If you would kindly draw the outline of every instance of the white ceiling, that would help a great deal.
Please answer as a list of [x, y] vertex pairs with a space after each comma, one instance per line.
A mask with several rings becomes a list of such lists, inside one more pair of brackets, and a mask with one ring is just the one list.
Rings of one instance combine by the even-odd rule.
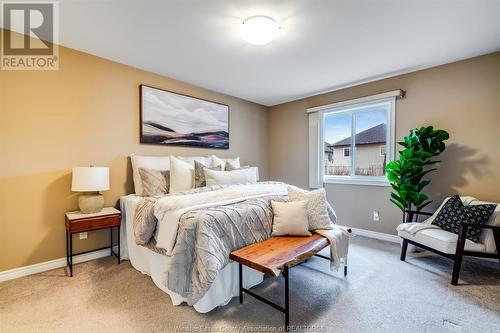
[[[362, 82], [450, 62], [500, 50], [500, 0], [344, 0], [277, 0], [273, 1], [211, 0], [147, 1], [101, 0], [85, 1], [65, 0], [60, 2], [60, 43], [66, 46], [231, 95], [269, 106]], [[269, 15], [281, 22], [284, 28], [282, 33], [276, 40], [265, 46], [250, 45], [239, 37], [239, 24], [244, 18], [257, 14]]]

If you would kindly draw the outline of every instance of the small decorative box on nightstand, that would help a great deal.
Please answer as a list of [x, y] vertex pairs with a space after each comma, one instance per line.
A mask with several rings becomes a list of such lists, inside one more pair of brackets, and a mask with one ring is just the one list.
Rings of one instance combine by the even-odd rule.
[[[81, 213], [80, 211], [70, 212], [66, 212], [66, 243], [67, 265], [70, 271], [70, 276], [73, 276], [73, 256], [76, 255], [92, 252], [109, 248], [106, 247], [73, 254], [72, 243], [72, 234], [77, 233], [110, 228], [110, 247], [111, 255], [115, 255], [118, 259], [118, 263], [120, 264], [120, 230], [121, 214], [119, 210], [111, 207], [104, 207], [101, 212], [88, 214]], [[113, 235], [112, 228], [117, 226], [118, 230], [118, 253], [113, 252]]]

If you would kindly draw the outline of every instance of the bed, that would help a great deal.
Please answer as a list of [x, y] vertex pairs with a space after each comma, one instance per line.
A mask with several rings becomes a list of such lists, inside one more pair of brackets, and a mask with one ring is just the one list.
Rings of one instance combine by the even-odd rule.
[[[184, 302], [189, 304], [188, 297], [183, 296], [173, 291], [168, 288], [168, 277], [174, 256], [152, 250], [151, 247], [136, 244], [133, 227], [138, 205], [145, 199], [142, 197], [131, 194], [120, 198], [120, 203], [122, 214], [121, 242], [122, 246], [121, 255], [121, 259], [128, 259], [133, 267], [141, 272], [150, 276], [157, 287], [169, 295], [173, 304], [178, 305]], [[209, 288], [203, 296], [192, 305], [197, 312], [204, 313], [209, 312], [215, 308], [226, 304], [239, 293], [238, 284], [238, 265], [231, 262], [219, 271]], [[263, 281], [263, 274], [254, 270], [246, 268], [244, 274], [245, 288], [249, 288]], [[242, 202], [242, 198], [237, 199], [225, 199], [226, 206]], [[207, 209], [215, 206], [219, 206], [220, 202], [216, 201], [202, 207]], [[268, 193], [250, 195], [254, 198], [261, 197], [269, 197]], [[186, 213], [192, 211], [192, 209], [187, 209]], [[199, 209], [199, 203], [194, 210]]]
[[[239, 267], [229, 259], [230, 253], [237, 249], [269, 239], [273, 228], [273, 215], [271, 201], [287, 201], [294, 192], [289, 185], [281, 182], [258, 182], [258, 168], [239, 167], [239, 159], [225, 160], [225, 164], [234, 163], [236, 171], [213, 171], [213, 178], [220, 177], [210, 186], [209, 168], [203, 165], [214, 165], [203, 157], [190, 157], [181, 162], [176, 158], [132, 156], [135, 193], [120, 198], [122, 216], [120, 240], [122, 245], [121, 258], [128, 259], [135, 269], [150, 276], [157, 287], [169, 295], [174, 306], [186, 303], [200, 313], [205, 313], [226, 304], [239, 293]], [[347, 233], [334, 226], [335, 214], [327, 202], [323, 189], [323, 227], [312, 227], [310, 222], [308, 228], [326, 236], [330, 240], [332, 260], [337, 265], [347, 254]], [[263, 274], [246, 267], [243, 272], [245, 289], [249, 289], [263, 281]], [[201, 165], [200, 170], [205, 172], [206, 183], [201, 186], [192, 185], [199, 182], [197, 164]], [[138, 171], [146, 171], [155, 177], [141, 179]], [[239, 176], [227, 184], [228, 176]], [[337, 251], [336, 244], [342, 244], [343, 251]], [[214, 155], [210, 160], [220, 162]], [[180, 166], [186, 170], [179, 171]]]

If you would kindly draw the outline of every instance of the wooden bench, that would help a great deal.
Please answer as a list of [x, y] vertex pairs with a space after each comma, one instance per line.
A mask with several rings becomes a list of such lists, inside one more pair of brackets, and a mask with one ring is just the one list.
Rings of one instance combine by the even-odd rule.
[[[306, 261], [311, 257], [315, 255], [324, 259], [331, 260], [327, 257], [317, 253], [329, 245], [328, 239], [314, 232], [313, 235], [308, 237], [293, 237], [285, 236], [272, 238], [268, 240], [250, 245], [232, 252], [229, 257], [233, 260], [239, 263], [239, 293], [240, 303], [243, 303], [243, 293], [248, 294], [269, 305], [284, 313], [285, 313], [285, 328], [288, 332], [289, 326], [289, 268]], [[277, 277], [282, 273], [285, 280], [285, 306], [283, 307], [266, 299], [243, 287], [242, 265], [252, 268], [273, 277]], [[347, 264], [344, 268], [344, 275], [347, 275]], [[352, 232], [349, 228], [347, 232]]]

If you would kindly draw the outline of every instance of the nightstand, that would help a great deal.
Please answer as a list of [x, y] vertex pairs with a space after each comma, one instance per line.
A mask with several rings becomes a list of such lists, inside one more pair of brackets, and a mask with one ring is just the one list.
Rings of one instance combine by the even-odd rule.
[[[121, 215], [120, 211], [112, 207], [104, 207], [101, 212], [88, 214], [81, 213], [80, 211], [68, 212], [66, 214], [66, 243], [67, 265], [70, 271], [70, 276], [73, 276], [73, 256], [76, 255], [87, 253], [109, 248], [112, 256], [115, 255], [118, 259], [118, 264], [120, 264], [120, 229]], [[76, 233], [104, 229], [108, 228], [110, 229], [110, 246], [83, 252], [73, 254], [72, 241], [72, 235]], [[112, 228], [117, 226], [118, 230], [118, 253], [113, 252], [113, 235]]]

